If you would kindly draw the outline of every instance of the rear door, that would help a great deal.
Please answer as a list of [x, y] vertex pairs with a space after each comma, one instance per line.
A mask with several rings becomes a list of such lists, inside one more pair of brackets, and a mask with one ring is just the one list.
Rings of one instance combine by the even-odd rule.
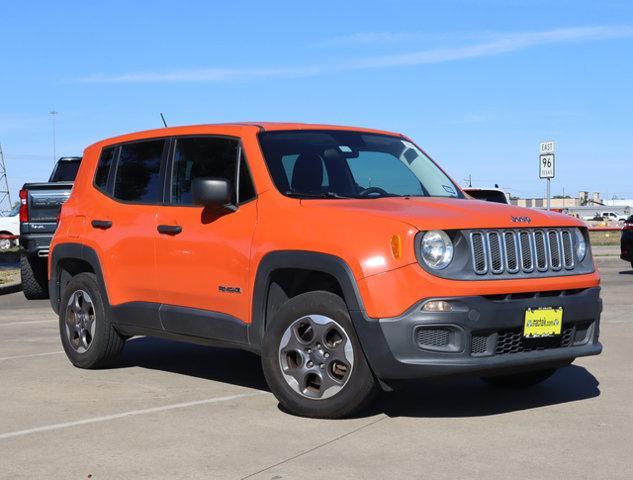
[[145, 309], [153, 313], [146, 315], [140, 313], [134, 316], [134, 323], [159, 329], [157, 314], [160, 300], [158, 296], [155, 259], [157, 214], [159, 205], [163, 200], [165, 161], [169, 143], [168, 139], [160, 138], [127, 143], [103, 150], [94, 180], [94, 187], [106, 196], [100, 197], [90, 209], [86, 208], [89, 213], [86, 224], [94, 243], [99, 244], [110, 303], [116, 306], [126, 304], [126, 308]]
[[[248, 281], [251, 242], [257, 217], [257, 208], [255, 192], [245, 157], [238, 138], [197, 136], [175, 138], [167, 190], [168, 204], [159, 208], [158, 225], [172, 227], [172, 233], [159, 234], [157, 245], [157, 283], [162, 302], [161, 319], [165, 329], [173, 332], [208, 337], [217, 337], [217, 328], [231, 328], [233, 320], [245, 320], [249, 318]], [[191, 194], [191, 181], [199, 177], [216, 177], [228, 179], [233, 186], [233, 198], [234, 210], [213, 210], [194, 205]]]

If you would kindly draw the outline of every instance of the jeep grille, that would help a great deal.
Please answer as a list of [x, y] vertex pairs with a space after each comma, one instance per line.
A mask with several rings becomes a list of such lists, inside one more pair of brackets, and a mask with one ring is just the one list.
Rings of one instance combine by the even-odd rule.
[[479, 275], [493, 275], [525, 273], [540, 272], [557, 272], [563, 270], [573, 270], [575, 266], [571, 229], [550, 229], [492, 230], [470, 231], [470, 246], [472, 257], [472, 266], [475, 273]]

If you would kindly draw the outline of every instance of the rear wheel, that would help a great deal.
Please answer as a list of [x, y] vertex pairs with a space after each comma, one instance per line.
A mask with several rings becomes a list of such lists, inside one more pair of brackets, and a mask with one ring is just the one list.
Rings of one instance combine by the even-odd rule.
[[375, 391], [374, 377], [367, 363], [356, 335], [344, 301], [336, 295], [322, 290], [298, 295], [282, 306], [275, 316], [264, 337], [262, 356], [262, 363], [265, 376], [271, 390], [286, 409], [295, 414], [309, 417], [336, 418], [347, 416], [363, 408], [371, 399]]
[[62, 344], [68, 358], [76, 367], [92, 369], [105, 366], [116, 358], [123, 348], [125, 340], [114, 328], [107, 314], [105, 298], [94, 274], [90, 273], [80, 273], [72, 278], [64, 289], [59, 310], [59, 327]]
[[47, 271], [47, 266], [46, 261], [40, 258], [22, 254], [20, 257], [20, 265], [22, 289], [25, 296], [28, 300], [39, 299], [44, 299], [48, 298]]
[[523, 388], [532, 386], [540, 383], [548, 379], [558, 370], [554, 368], [552, 369], [547, 369], [525, 372], [509, 375], [505, 375], [481, 378], [482, 380], [494, 386], [508, 388]]

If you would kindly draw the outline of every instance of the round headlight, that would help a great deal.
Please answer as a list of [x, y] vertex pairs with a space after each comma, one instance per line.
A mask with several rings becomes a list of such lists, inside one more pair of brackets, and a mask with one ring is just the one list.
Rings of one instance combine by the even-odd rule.
[[443, 269], [449, 265], [453, 258], [453, 244], [450, 238], [444, 231], [435, 230], [426, 232], [422, 238], [421, 245], [421, 257], [428, 266], [433, 269]]
[[577, 260], [580, 262], [585, 258], [587, 250], [587, 245], [583, 234], [580, 229], [576, 228], [575, 231], [576, 240], [576, 244], [575, 251]]

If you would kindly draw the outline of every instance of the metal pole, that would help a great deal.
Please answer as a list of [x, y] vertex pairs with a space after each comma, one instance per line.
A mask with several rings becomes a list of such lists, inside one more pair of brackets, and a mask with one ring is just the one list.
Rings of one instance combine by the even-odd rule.
[[551, 179], [549, 178], [547, 178], [547, 209], [549, 212], [551, 205], [551, 189], [550, 191], [551, 185]]
[[56, 126], [55, 117], [58, 113], [57, 111], [53, 110], [48, 113], [52, 116], [53, 140], [53, 160], [54, 164], [57, 160], [56, 149]]

